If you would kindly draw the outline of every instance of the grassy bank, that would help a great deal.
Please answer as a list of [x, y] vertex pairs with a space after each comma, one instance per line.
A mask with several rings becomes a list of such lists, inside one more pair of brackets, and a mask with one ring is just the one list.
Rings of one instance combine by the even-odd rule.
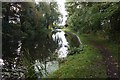
[[113, 42], [100, 37], [96, 35], [86, 34], [82, 34], [84, 35], [80, 35], [80, 37], [83, 43], [86, 44], [92, 45], [92, 41], [94, 41], [99, 44], [105, 47], [111, 54], [118, 63], [118, 56], [120, 56], [120, 54], [117, 53], [120, 53], [119, 48], [120, 50], [120, 46], [117, 44]]
[[102, 61], [102, 58], [98, 51], [91, 46], [85, 46], [84, 49], [85, 50], [79, 53], [80, 54], [75, 54], [68, 57], [66, 62], [65, 62], [61, 65], [60, 69], [55, 72], [48, 77], [53, 78], [88, 78], [92, 77], [96, 78], [94, 77], [99, 78], [106, 78], [107, 76], [106, 77], [106, 72], [105, 67]]
[[[99, 44], [105, 47], [117, 61], [118, 63], [118, 56], [120, 56], [120, 54], [117, 53], [120, 53], [120, 49], [119, 51], [120, 48], [120, 45], [116, 43], [113, 41], [107, 40], [102, 36], [100, 36], [104, 34], [101, 33], [101, 35], [99, 34], [100, 35], [95, 34], [97, 35], [93, 34], [79, 34], [75, 32], [68, 28], [62, 29], [65, 31], [76, 33], [79, 37], [83, 44], [92, 45], [92, 41], [94, 41]], [[120, 62], [120, 61], [119, 60], [119, 62]]]
[[119, 53], [118, 50], [120, 47], [120, 46], [114, 43], [99, 36], [90, 34], [84, 34], [80, 35], [75, 32], [74, 32], [69, 29], [63, 29], [64, 31], [73, 32], [71, 33], [76, 33], [80, 38], [80, 39], [82, 42], [84, 46], [84, 50], [78, 53], [73, 55], [69, 55], [67, 58], [67, 62], [66, 60], [63, 64], [62, 63], [60, 69], [56, 71], [52, 74], [49, 75], [49, 78], [92, 78], [90, 77], [99, 78], [107, 78], [106, 69], [104, 62], [103, 64], [103, 59], [98, 49], [94, 48], [96, 47], [92, 45], [93, 40], [94, 41], [99, 44], [105, 47], [118, 62], [118, 56], [120, 56], [118, 53]]
[[72, 55], [70, 55], [68, 56], [66, 61], [65, 62], [61, 64], [60, 69], [56, 71], [48, 76], [50, 78], [92, 78], [90, 77], [97, 78], [105, 78], [107, 77], [106, 73], [106, 69], [103, 62], [103, 59], [100, 53], [97, 49], [90, 45], [90, 44], [87, 39], [87, 36], [85, 35], [81, 35], [80, 38], [84, 45], [84, 50], [76, 54]]

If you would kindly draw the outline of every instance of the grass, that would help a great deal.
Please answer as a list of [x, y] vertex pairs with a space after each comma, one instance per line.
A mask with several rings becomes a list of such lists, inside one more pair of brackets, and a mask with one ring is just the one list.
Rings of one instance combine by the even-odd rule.
[[60, 70], [55, 71], [54, 73], [49, 75], [48, 77], [51, 78], [107, 78], [106, 69], [102, 60], [103, 60], [102, 56], [101, 56], [99, 51], [97, 49], [90, 45], [88, 43], [88, 42], [85, 36], [81, 36], [81, 40], [82, 42], [84, 41], [83, 45], [84, 44], [88, 44], [88, 45], [86, 45], [84, 46], [84, 50], [76, 54], [68, 56], [67, 61], [66, 61], [62, 64], [61, 65], [59, 69]]
[[80, 35], [80, 37], [83, 43], [84, 41], [84, 44], [88, 44], [91, 45], [91, 41], [94, 41], [99, 44], [105, 47], [111, 54], [118, 63], [118, 56], [120, 56], [120, 54], [117, 53], [120, 53], [119, 48], [120, 50], [120, 46], [117, 44], [113, 42], [100, 37], [95, 35], [87, 34], [82, 34], [84, 35]]
[[49, 75], [49, 78], [92, 78], [90, 77], [97, 78], [105, 78], [107, 77], [105, 67], [102, 61], [102, 57], [96, 49], [92, 49], [94, 48], [91, 46], [85, 46], [84, 49], [85, 50], [79, 53], [80, 54], [75, 54], [68, 57], [66, 62], [61, 65], [60, 69], [54, 72], [53, 74]]
[[83, 44], [87, 46], [84, 46], [84, 50], [83, 51], [78, 53], [78, 54], [71, 55], [67, 57], [67, 61], [66, 61], [62, 64], [61, 65], [59, 69], [60, 70], [55, 71], [54, 73], [49, 75], [48, 77], [51, 78], [92, 78], [90, 77], [97, 78], [107, 78], [106, 69], [104, 62], [103, 64], [103, 59], [101, 54], [100, 54], [99, 50], [94, 47], [91, 43], [91, 41], [94, 41], [98, 43], [99, 44], [100, 44], [106, 48], [116, 60], [118, 60], [118, 56], [119, 56], [118, 52], [118, 48], [120, 48], [120, 46], [119, 46], [116, 44], [98, 36], [97, 35], [85, 34], [80, 35], [75, 32], [72, 31], [68, 29], [63, 29], [64, 31], [73, 32], [71, 33], [76, 33], [80, 38]]

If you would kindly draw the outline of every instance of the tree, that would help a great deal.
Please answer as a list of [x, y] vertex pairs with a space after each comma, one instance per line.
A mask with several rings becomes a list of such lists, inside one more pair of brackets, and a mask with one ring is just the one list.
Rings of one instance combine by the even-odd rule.
[[[5, 62], [4, 69], [3, 71], [7, 71], [5, 69], [11, 70], [12, 69], [14, 70], [19, 68], [21, 67], [25, 67], [27, 70], [27, 66], [24, 65], [26, 64], [23, 64], [24, 61], [22, 57], [26, 53], [25, 50], [28, 49], [30, 54], [30, 55], [26, 57], [36, 57], [31, 59], [33, 59], [33, 61], [30, 65], [34, 63], [36, 59], [42, 60], [40, 56], [49, 52], [54, 48], [54, 45], [52, 48], [51, 46], [53, 43], [52, 38], [48, 35], [50, 35], [50, 31], [48, 28], [49, 25], [59, 21], [59, 18], [58, 18], [60, 14], [59, 13], [57, 10], [57, 4], [53, 2], [50, 3], [46, 2], [42, 2], [37, 5], [33, 2], [4, 2], [2, 5], [2, 25], [2, 33], [3, 39], [2, 37], [3, 45], [2, 43], [3, 49], [3, 55], [2, 57]], [[45, 49], [43, 47], [45, 46], [48, 45]], [[48, 57], [44, 55], [44, 58]], [[10, 71], [11, 76], [10, 77], [12, 76], [12, 73]], [[29, 61], [30, 61], [28, 58], [26, 59]], [[48, 51], [48, 52], [44, 52], [44, 51]], [[16, 79], [17, 80], [19, 77], [16, 78]], [[20, 69], [23, 70], [23, 68]], [[32, 72], [34, 72], [33, 70]]]
[[120, 16], [118, 13], [120, 12], [120, 8], [119, 4], [120, 4], [119, 2], [115, 3], [105, 2], [98, 3], [88, 2], [84, 3], [86, 2], [69, 2], [71, 3], [66, 3], [66, 7], [68, 12], [69, 12], [69, 16], [67, 22], [69, 26], [70, 27], [74, 30], [80, 33], [97, 33], [99, 31], [103, 31], [104, 35], [109, 37], [108, 38], [109, 40], [113, 40], [118, 41], [118, 35], [119, 35], [118, 31], [120, 30], [118, 26], [120, 22], [119, 20], [119, 16]]

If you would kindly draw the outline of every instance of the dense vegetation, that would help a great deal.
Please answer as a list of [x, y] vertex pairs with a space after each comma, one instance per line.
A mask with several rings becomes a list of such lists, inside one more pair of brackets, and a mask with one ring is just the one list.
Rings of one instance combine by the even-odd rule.
[[[56, 2], [41, 2], [38, 4], [33, 3], [35, 2], [23, 2], [25, 3], [19, 2], [3, 2], [2, 5], [2, 37], [3, 45], [2, 43], [3, 48], [2, 53], [3, 56], [2, 57], [4, 61], [5, 65], [3, 67], [3, 72], [9, 72], [9, 75], [8, 73], [4, 73], [4, 78], [7, 79], [18, 79], [18, 78], [22, 79], [23, 77], [23, 80], [25, 75], [26, 77], [26, 78], [34, 80], [36, 79], [35, 73], [32, 65], [36, 62], [33, 61], [36, 59], [42, 60], [47, 56], [45, 56], [42, 58], [40, 57], [44, 51], [49, 51], [43, 54], [46, 54], [51, 51], [49, 50], [53, 49], [51, 46], [53, 42], [51, 40], [50, 30], [52, 26], [56, 23], [59, 23], [59, 18], [60, 14], [58, 11], [58, 7]], [[48, 45], [48, 47], [45, 47], [45, 45]], [[22, 49], [21, 47], [22, 44]], [[45, 48], [40, 48], [43, 47]], [[17, 77], [12, 77], [15, 76]], [[37, 54], [38, 53], [40, 54]]]
[[120, 42], [120, 36], [119, 38], [120, 32], [119, 34], [120, 30], [120, 26], [119, 28], [120, 22], [120, 14], [119, 16], [120, 10], [120, 3], [116, 2], [112, 3], [108, 2], [103, 2], [99, 3], [89, 2], [88, 3], [84, 2], [69, 2], [65, 4], [67, 5], [66, 6], [68, 13], [68, 18], [67, 23], [71, 29], [78, 32], [79, 33], [89, 33], [87, 34], [91, 33], [96, 34], [94, 33], [100, 34], [97, 36], [101, 36], [112, 41], [116, 42]]
[[[85, 44], [84, 49], [84, 51], [80, 51], [76, 53], [73, 54], [75, 55], [70, 55], [64, 63], [62, 63], [60, 69], [54, 72], [54, 73], [48, 76], [51, 78], [106, 78], [107, 76], [104, 64], [102, 61], [102, 57], [99, 53], [98, 55], [99, 51], [96, 50], [98, 49], [92, 49], [95, 47], [90, 46], [86, 46]], [[73, 51], [76, 52], [76, 50]]]
[[[40, 78], [46, 77], [55, 78], [104, 78], [112, 77], [107, 74], [107, 68], [103, 56], [105, 56], [100, 53], [110, 53], [106, 51], [110, 51], [112, 56], [109, 56], [115, 58], [116, 62], [115, 63], [116, 65], [118, 61], [117, 58], [119, 54], [118, 55], [118, 50], [120, 42], [120, 26], [119, 28], [120, 22], [120, 2], [103, 2], [99, 3], [89, 2], [81, 2], [75, 1], [77, 2], [68, 2], [64, 5], [66, 5], [66, 9], [68, 13], [67, 19], [65, 27], [57, 25], [61, 22], [59, 18], [62, 17], [58, 9], [58, 4], [55, 2], [39, 2], [41, 3], [37, 4], [34, 2], [3, 2], [2, 5], [2, 59], [4, 60], [4, 64], [2, 70], [3, 79], [8, 80], [36, 80]], [[60, 69], [54, 72], [48, 76], [47, 71], [43, 67], [39, 68], [38, 65], [35, 65], [36, 61], [47, 64], [46, 63], [46, 58], [50, 56], [50, 55], [54, 53], [56, 54], [55, 50], [58, 42], [54, 42], [52, 38], [52, 34], [57, 33], [57, 29], [55, 28], [60, 28], [61, 30], [65, 32], [64, 36], [67, 40], [69, 44], [69, 50], [68, 57], [62, 60], [60, 60]], [[63, 45], [65, 50], [67, 46], [68, 45]], [[45, 70], [44, 77], [42, 70]], [[38, 72], [35, 71], [35, 68], [37, 68]], [[79, 37], [82, 42], [82, 43], [79, 41]], [[118, 73], [115, 73], [115, 78], [117, 74]]]
[[[60, 69], [54, 72], [54, 73], [48, 76], [51, 78], [100, 78], [104, 79], [109, 78], [113, 78], [113, 79], [118, 77], [118, 71], [114, 71], [117, 69], [118, 69], [118, 61], [119, 63], [118, 56], [120, 55], [119, 52], [120, 36], [119, 38], [120, 32], [119, 34], [120, 29], [119, 24], [120, 26], [120, 3], [100, 2], [102, 3], [84, 2], [79, 2], [75, 1], [77, 2], [68, 2], [66, 3], [66, 7], [68, 14], [67, 24], [67, 28], [63, 29], [64, 31], [74, 33], [78, 35], [82, 42], [84, 47], [83, 50], [81, 47], [81, 46], [77, 48], [73, 47], [73, 48], [69, 50], [72, 51], [72, 55], [68, 56], [67, 60], [61, 64], [61, 65]], [[117, 66], [113, 68], [112, 68], [115, 64]], [[75, 37], [72, 41], [73, 43], [74, 41]], [[113, 64], [114, 65], [109, 65], [109, 64]], [[82, 50], [78, 50], [80, 49], [82, 49]], [[107, 66], [112, 66], [110, 67]]]

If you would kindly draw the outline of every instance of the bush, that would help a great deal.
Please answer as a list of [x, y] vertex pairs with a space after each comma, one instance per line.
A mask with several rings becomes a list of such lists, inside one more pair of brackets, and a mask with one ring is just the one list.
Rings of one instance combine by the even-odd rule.
[[82, 51], [83, 51], [83, 46], [82, 45], [79, 47], [74, 47], [70, 48], [70, 50], [69, 55], [78, 54]]

